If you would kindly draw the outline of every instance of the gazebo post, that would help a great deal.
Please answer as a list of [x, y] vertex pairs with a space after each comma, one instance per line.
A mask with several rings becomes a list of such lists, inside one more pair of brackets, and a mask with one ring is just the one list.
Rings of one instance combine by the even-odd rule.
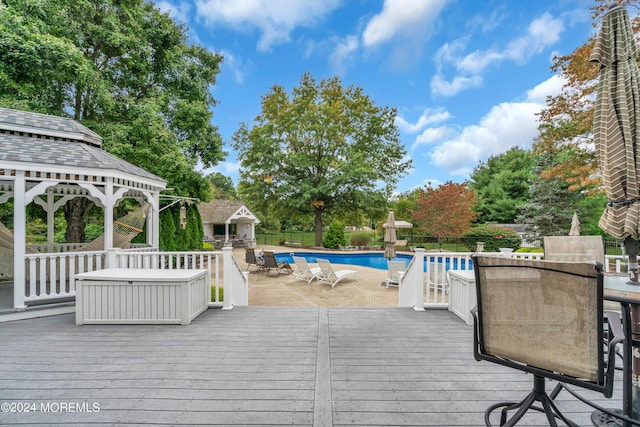
[[104, 250], [109, 250], [107, 249], [113, 248], [113, 224], [114, 218], [113, 211], [115, 202], [113, 195], [114, 192], [113, 179], [111, 176], [106, 179], [105, 192], [105, 202], [103, 207], [104, 211], [103, 213], [104, 217]]
[[26, 282], [25, 266], [26, 244], [26, 206], [25, 202], [26, 196], [26, 180], [24, 171], [16, 170], [13, 192], [14, 202], [14, 299], [14, 309], [19, 310], [25, 310], [25, 290]]

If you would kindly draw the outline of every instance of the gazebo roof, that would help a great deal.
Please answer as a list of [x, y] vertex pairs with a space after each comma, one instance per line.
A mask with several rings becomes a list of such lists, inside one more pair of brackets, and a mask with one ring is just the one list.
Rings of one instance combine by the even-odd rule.
[[82, 125], [73, 119], [62, 117], [4, 108], [0, 108], [0, 125], [2, 130], [7, 130], [22, 133], [33, 133], [38, 135], [77, 141], [86, 143], [101, 147], [104, 139], [88, 128]]
[[86, 170], [92, 174], [111, 175], [120, 176], [124, 174], [149, 180], [162, 187], [166, 185], [165, 180], [107, 152], [102, 149], [102, 138], [86, 127], [71, 119], [43, 114], [0, 108], [0, 164], [11, 164], [15, 166], [23, 162], [26, 169], [35, 165], [43, 165], [57, 171], [70, 168]]

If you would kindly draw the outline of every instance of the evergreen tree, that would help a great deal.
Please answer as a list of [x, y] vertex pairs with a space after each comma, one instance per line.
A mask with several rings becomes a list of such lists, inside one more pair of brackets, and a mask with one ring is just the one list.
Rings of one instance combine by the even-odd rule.
[[336, 249], [341, 246], [345, 246], [346, 242], [343, 225], [338, 222], [333, 222], [330, 227], [325, 236], [323, 240], [323, 245], [325, 248]]
[[159, 242], [160, 250], [165, 251], [176, 251], [176, 241], [175, 236], [176, 228], [175, 223], [173, 219], [173, 215], [170, 208], [168, 208], [163, 210], [160, 214], [160, 229]]
[[531, 178], [531, 170], [535, 163], [530, 151], [515, 147], [502, 154], [490, 157], [486, 163], [481, 162], [474, 170], [470, 178], [469, 187], [475, 191], [479, 199], [473, 209], [478, 213], [477, 222], [482, 223], [490, 222], [507, 223], [513, 223], [519, 212], [519, 207], [527, 201], [529, 196], [529, 182]]
[[[538, 240], [544, 236], [567, 235], [569, 231], [573, 214], [579, 208], [576, 193], [569, 190], [569, 183], [561, 178], [548, 178], [538, 177], [531, 180], [529, 188], [529, 201], [520, 207], [521, 214], [516, 221], [531, 225], [530, 235]], [[552, 166], [552, 156], [543, 154], [537, 157], [538, 163], [534, 169], [534, 175], [539, 175], [541, 171]]]

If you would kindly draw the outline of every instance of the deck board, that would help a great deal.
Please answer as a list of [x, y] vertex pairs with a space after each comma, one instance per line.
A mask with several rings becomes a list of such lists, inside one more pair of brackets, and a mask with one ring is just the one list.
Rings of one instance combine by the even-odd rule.
[[[208, 310], [188, 325], [75, 325], [73, 314], [4, 323], [0, 328], [0, 402], [33, 402], [38, 406], [73, 402], [99, 405], [100, 412], [64, 412], [0, 413], [0, 424], [157, 425], [216, 425], [385, 426], [390, 425], [483, 426], [484, 409], [496, 401], [521, 398], [532, 389], [531, 376], [486, 362], [474, 361], [472, 351], [472, 328], [446, 310], [420, 311], [398, 308], [255, 307], [237, 307], [232, 310]], [[568, 416], [581, 425], [590, 425], [591, 409], [564, 392], [556, 400]], [[583, 392], [606, 407], [614, 407], [620, 403], [620, 380], [611, 401], [595, 393]], [[525, 417], [521, 425], [547, 425], [538, 413]]]

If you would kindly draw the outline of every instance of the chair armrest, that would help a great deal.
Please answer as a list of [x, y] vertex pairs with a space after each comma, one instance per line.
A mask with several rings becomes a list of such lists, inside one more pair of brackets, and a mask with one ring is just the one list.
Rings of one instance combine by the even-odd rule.
[[480, 343], [479, 342], [479, 338], [478, 331], [479, 329], [477, 311], [477, 307], [470, 311], [473, 318], [474, 336], [474, 357], [476, 361], [482, 361], [481, 353], [479, 347]]

